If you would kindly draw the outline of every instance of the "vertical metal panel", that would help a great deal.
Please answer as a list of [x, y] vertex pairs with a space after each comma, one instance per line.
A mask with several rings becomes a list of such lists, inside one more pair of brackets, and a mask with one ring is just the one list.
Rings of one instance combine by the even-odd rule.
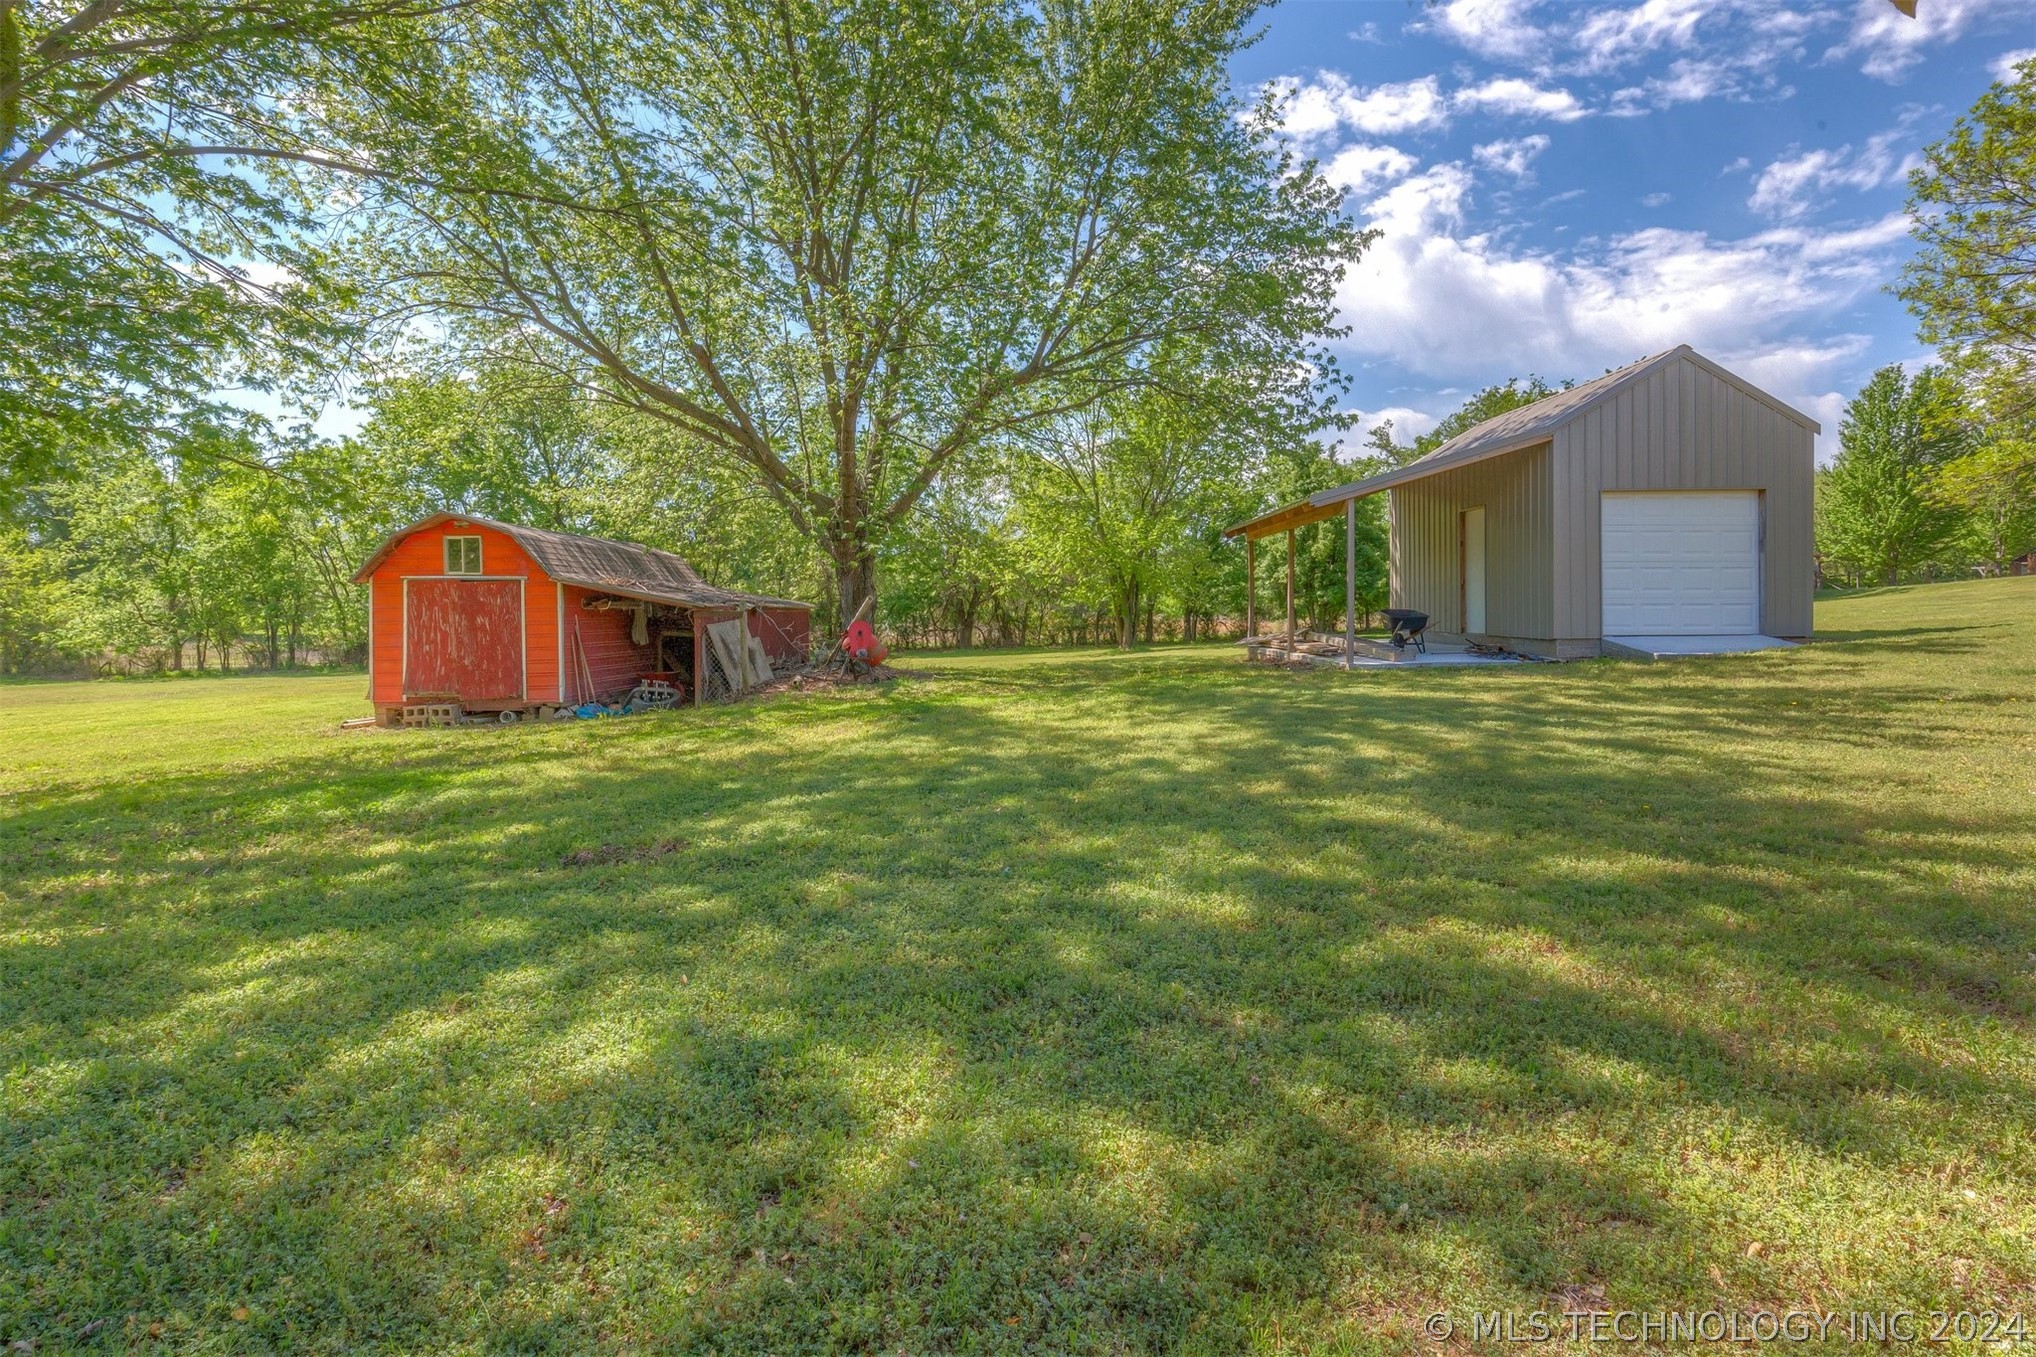
[[569, 650], [576, 644], [580, 656], [568, 658], [576, 666], [583, 658], [592, 687], [588, 693], [575, 693], [581, 700], [610, 698], [626, 692], [637, 683], [641, 674], [659, 669], [659, 660], [652, 646], [636, 646], [630, 636], [632, 612], [629, 608], [591, 609], [582, 606], [585, 599], [596, 596], [593, 590], [568, 589], [568, 631], [572, 633]]
[[1553, 517], [1563, 539], [1554, 616], [1558, 639], [1594, 639], [1600, 635], [1602, 594], [1600, 497], [1606, 490], [1740, 489], [1761, 491], [1764, 499], [1763, 630], [1785, 636], [1807, 635], [1810, 627], [1812, 539], [1810, 504], [1814, 435], [1762, 401], [1686, 359], [1666, 365], [1579, 418], [1559, 434], [1554, 446], [1562, 461], [1554, 479], [1561, 492]]
[[1430, 615], [1432, 628], [1445, 634], [1463, 630], [1461, 528], [1463, 511], [1481, 506], [1485, 511], [1486, 551], [1486, 635], [1532, 640], [1552, 638], [1554, 547], [1551, 453], [1547, 444], [1459, 468], [1395, 488], [1391, 493], [1393, 606], [1418, 609]]

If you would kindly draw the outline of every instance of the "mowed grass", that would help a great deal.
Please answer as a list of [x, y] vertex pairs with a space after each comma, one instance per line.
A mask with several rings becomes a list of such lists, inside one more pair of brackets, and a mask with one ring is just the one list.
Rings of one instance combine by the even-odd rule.
[[335, 722], [363, 710], [359, 677], [0, 688], [0, 1339], [48, 1351], [1192, 1353], [1433, 1351], [1424, 1316], [1486, 1308], [2036, 1311], [2036, 579], [1882, 591], [1820, 604], [1817, 647], [1708, 661], [1345, 674], [1247, 668], [1231, 649], [947, 658], [892, 688], [554, 728], [339, 734]]

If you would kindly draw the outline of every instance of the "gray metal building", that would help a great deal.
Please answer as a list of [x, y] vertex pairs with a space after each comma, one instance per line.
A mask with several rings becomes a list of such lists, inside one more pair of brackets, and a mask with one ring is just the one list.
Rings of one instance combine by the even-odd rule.
[[1480, 424], [1409, 465], [1311, 496], [1228, 530], [1252, 540], [1344, 515], [1353, 501], [1380, 492], [1390, 496], [1392, 606], [1429, 613], [1431, 636], [1477, 640], [1555, 659], [1598, 655], [1609, 638], [1705, 636], [1808, 637], [1812, 627], [1814, 420], [1683, 345]]

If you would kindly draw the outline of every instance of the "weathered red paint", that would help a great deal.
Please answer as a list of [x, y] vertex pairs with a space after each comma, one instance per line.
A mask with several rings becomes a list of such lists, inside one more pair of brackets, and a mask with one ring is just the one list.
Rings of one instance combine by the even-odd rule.
[[[629, 607], [587, 608], [587, 601], [612, 597], [613, 593], [556, 581], [511, 535], [487, 524], [453, 517], [408, 529], [360, 573], [370, 587], [370, 699], [387, 720], [412, 697], [450, 692], [485, 709], [612, 698], [634, 686], [641, 674], [663, 667], [655, 648], [631, 642]], [[806, 658], [810, 614], [804, 608], [757, 605], [748, 608], [749, 626], [775, 664]], [[447, 535], [482, 538], [481, 578], [447, 575], [443, 561]], [[740, 615], [734, 607], [691, 608], [695, 628]], [[667, 615], [666, 634], [676, 625]]]
[[[523, 663], [527, 678], [526, 703], [555, 701], [559, 695], [558, 585], [507, 534], [479, 525], [448, 523], [420, 529], [407, 535], [376, 567], [369, 582], [372, 633], [370, 700], [385, 712], [403, 703], [407, 692], [423, 691], [406, 685], [406, 641], [409, 630], [404, 603], [406, 591], [431, 581], [455, 581], [444, 573], [444, 536], [482, 536], [482, 575], [524, 590]], [[515, 701], [511, 699], [467, 699], [473, 701]]]
[[784, 659], [803, 663], [810, 649], [810, 612], [804, 609], [763, 606], [752, 610], [750, 630], [761, 639], [766, 652], [774, 663]]
[[523, 700], [524, 662], [523, 585], [522, 581], [451, 578], [418, 578], [407, 581], [404, 615], [404, 698], [452, 695], [469, 704]]
[[633, 688], [642, 672], [656, 667], [658, 657], [650, 646], [637, 647], [630, 639], [631, 612], [628, 608], [588, 609], [583, 606], [585, 599], [602, 596], [593, 591], [566, 586], [566, 623], [569, 651], [576, 640], [592, 678], [592, 689], [582, 692], [587, 686], [573, 654], [568, 655], [569, 690], [575, 703], [605, 697]]

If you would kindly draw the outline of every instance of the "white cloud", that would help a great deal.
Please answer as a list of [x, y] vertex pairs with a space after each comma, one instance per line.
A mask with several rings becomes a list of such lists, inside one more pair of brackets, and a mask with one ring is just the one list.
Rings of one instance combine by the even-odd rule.
[[1989, 65], [1989, 71], [1995, 80], [2011, 83], [2017, 76], [2017, 68], [2022, 63], [2036, 57], [2036, 48], [2025, 48], [2006, 52], [1995, 58]]
[[1350, 41], [1368, 44], [1383, 44], [1384, 40], [1376, 23], [1368, 21], [1346, 35]]
[[1366, 204], [1364, 215], [1384, 234], [1344, 281], [1338, 302], [1354, 333], [1343, 344], [1359, 356], [1382, 358], [1421, 376], [1477, 384], [1523, 369], [1583, 378], [1651, 352], [1688, 342], [1788, 399], [1806, 402], [1833, 387], [1833, 367], [1864, 349], [1865, 338], [1807, 341], [1801, 336], [1885, 281], [1891, 246], [1906, 234], [1907, 221], [1899, 212], [1865, 227], [1836, 232], [1784, 226], [1741, 239], [1717, 239], [1702, 231], [1649, 227], [1563, 253], [1526, 249], [1493, 233], [1464, 233], [1465, 207], [1475, 181], [1468, 167], [1451, 161], [1409, 177]]
[[[1805, 61], [1819, 31], [1838, 34], [1848, 22], [1848, 5], [1859, 6], [1850, 19], [1854, 35], [1832, 51], [1837, 54], [1893, 33], [1897, 48], [1926, 40], [1894, 26], [1905, 22], [1886, 0], [1751, 0], [1636, 0], [1626, 3], [1548, 4], [1530, 0], [1450, 0], [1432, 5], [1413, 27], [1455, 42], [1482, 57], [1522, 67], [1543, 83], [1557, 73], [1604, 76], [1648, 66], [1646, 77], [1632, 79], [1602, 111], [1618, 116], [1638, 116], [1655, 109], [1713, 98], [1787, 97], [1795, 92], [1777, 74], [1784, 63]], [[1954, 35], [1972, 24], [1989, 0], [1929, 0], [1924, 8], [1941, 10], [1924, 28]], [[2036, 9], [2036, 0], [1991, 0], [2005, 10]]]
[[1430, 75], [1417, 80], [1366, 88], [1354, 85], [1336, 71], [1321, 71], [1312, 80], [1281, 82], [1288, 97], [1283, 127], [1291, 135], [1303, 143], [1326, 140], [1345, 128], [1373, 135], [1384, 135], [1438, 126], [1447, 121], [1448, 110], [1436, 77]]
[[1582, 65], [1589, 70], [1610, 70], [1666, 47], [1687, 48], [1693, 40], [1700, 21], [1721, 16], [1732, 8], [1715, 0], [1646, 0], [1637, 6], [1596, 12], [1578, 26], [1572, 40], [1580, 52]]
[[1324, 168], [1326, 178], [1350, 194], [1363, 195], [1405, 176], [1419, 164], [1415, 157], [1395, 147], [1360, 143], [1342, 148]]
[[[1777, 72], [1784, 62], [1804, 60], [1807, 40], [1819, 29], [1837, 29], [1845, 17], [1831, 0], [1805, 0], [1782, 7], [1769, 0], [1641, 0], [1637, 3], [1538, 6], [1530, 0], [1459, 0], [1431, 8], [1419, 27], [1455, 41], [1482, 56], [1526, 68], [1543, 85], [1557, 72], [1605, 77], [1649, 62], [1647, 77], [1629, 82], [1603, 110], [1618, 116], [1637, 116], [1654, 109], [1712, 98], [1786, 97], [1794, 91], [1782, 85]], [[1581, 104], [1564, 111], [1582, 117]]]
[[1433, 8], [1422, 26], [1483, 56], [1496, 59], [1520, 59], [1536, 56], [1547, 51], [1549, 36], [1531, 21], [1536, 0], [1449, 0]]
[[1479, 145], [1472, 150], [1473, 159], [1480, 167], [1497, 172], [1503, 172], [1517, 179], [1525, 180], [1529, 178], [1532, 161], [1549, 147], [1551, 140], [1547, 135], [1536, 134], [1528, 137], [1496, 141]]
[[1339, 443], [1339, 450], [1348, 455], [1361, 455], [1365, 438], [1376, 425], [1391, 422], [1394, 440], [1404, 444], [1434, 428], [1441, 421], [1438, 415], [1406, 406], [1386, 406], [1373, 410], [1355, 410], [1346, 412], [1355, 418], [1351, 430]]
[[1643, 196], [1641, 200], [1642, 205], [1651, 208], [1658, 208], [1672, 201], [1673, 195], [1667, 192], [1653, 192]]
[[1759, 98], [1783, 99], [1792, 96], [1795, 88], [1782, 84], [1773, 61], [1761, 60], [1758, 53], [1742, 51], [1727, 57], [1681, 57], [1669, 63], [1660, 74], [1615, 92], [1606, 111], [1614, 116], [1633, 116], [1682, 104], [1720, 98], [1743, 102]]
[[1827, 59], [1862, 58], [1860, 68], [1864, 74], [1892, 83], [1901, 80], [1910, 68], [1923, 59], [1927, 46], [1955, 41], [1981, 24], [2036, 14], [2036, 0], [1934, 0], [1918, 5], [1915, 18], [1905, 16], [1884, 0], [1855, 0], [1853, 19], [1846, 38], [1827, 52]]
[[1521, 78], [1493, 78], [1481, 85], [1458, 91], [1451, 100], [1457, 107], [1477, 109], [1515, 116], [1548, 118], [1560, 122], [1568, 122], [1587, 116], [1588, 110], [1566, 89], [1543, 88]]
[[1757, 212], [1783, 219], [1801, 216], [1814, 205], [1814, 200], [1842, 187], [1865, 191], [1901, 179], [1917, 162], [1916, 155], [1896, 156], [1895, 147], [1908, 136], [1913, 116], [1907, 116], [1898, 127], [1872, 136], [1856, 154], [1850, 144], [1834, 149], [1819, 149], [1774, 161], [1757, 175], [1748, 205]]

